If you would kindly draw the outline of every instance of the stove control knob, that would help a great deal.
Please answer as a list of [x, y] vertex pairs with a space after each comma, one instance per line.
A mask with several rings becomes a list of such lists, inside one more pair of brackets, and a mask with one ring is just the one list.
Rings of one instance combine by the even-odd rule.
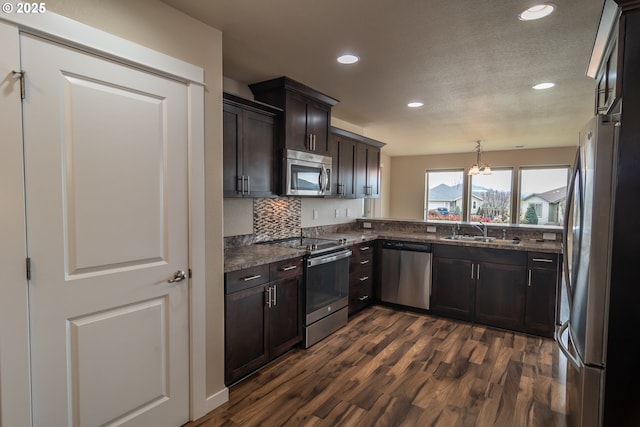
[[317, 244], [313, 243], [312, 245], [311, 243], [311, 250], [313, 251], [317, 250]]

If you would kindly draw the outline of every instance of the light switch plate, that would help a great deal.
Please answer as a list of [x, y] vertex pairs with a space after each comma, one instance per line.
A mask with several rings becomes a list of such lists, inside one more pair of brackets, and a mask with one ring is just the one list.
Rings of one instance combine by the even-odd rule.
[[427, 232], [430, 233], [435, 233], [436, 231], [436, 227], [434, 226], [427, 226]]
[[318, 218], [318, 212], [315, 208], [313, 211], [313, 220], [317, 220]]
[[556, 239], [556, 233], [543, 233], [543, 239], [546, 240], [550, 240], [555, 241]]
[[367, 229], [371, 229], [372, 228], [372, 224], [369, 222], [364, 222], [363, 224], [363, 228]]

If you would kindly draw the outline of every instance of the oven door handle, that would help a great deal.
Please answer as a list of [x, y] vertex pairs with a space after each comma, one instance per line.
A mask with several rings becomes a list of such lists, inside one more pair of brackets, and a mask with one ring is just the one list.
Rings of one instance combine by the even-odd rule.
[[307, 264], [308, 267], [311, 267], [328, 263], [337, 261], [338, 260], [350, 257], [352, 254], [352, 250], [347, 250], [347, 251], [336, 253], [330, 255], [313, 258], [308, 259]]

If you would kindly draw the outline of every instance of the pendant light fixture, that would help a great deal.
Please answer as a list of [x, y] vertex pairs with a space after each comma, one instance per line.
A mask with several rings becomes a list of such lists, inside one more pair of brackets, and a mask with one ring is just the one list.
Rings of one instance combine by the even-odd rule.
[[477, 140], [475, 149], [477, 156], [476, 163], [469, 168], [468, 175], [471, 176], [477, 175], [481, 173], [484, 175], [491, 175], [492, 171], [490, 166], [481, 162], [481, 140]]

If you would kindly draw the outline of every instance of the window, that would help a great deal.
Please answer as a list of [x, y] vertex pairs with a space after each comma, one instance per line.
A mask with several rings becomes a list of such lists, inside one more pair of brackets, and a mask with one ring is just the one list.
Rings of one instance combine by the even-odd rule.
[[555, 167], [520, 168], [519, 219], [520, 224], [543, 225], [553, 225], [562, 226], [564, 222], [564, 214], [569, 170], [568, 166]]
[[464, 170], [450, 170], [448, 171], [427, 171], [425, 178], [425, 186], [426, 190], [424, 215], [424, 219], [433, 220], [456, 221], [462, 220], [463, 204], [463, 188]]
[[469, 221], [474, 222], [482, 222], [507, 223], [511, 222], [512, 173], [512, 169], [494, 169], [491, 175], [478, 174], [471, 177], [470, 188], [471, 188], [470, 201]]

